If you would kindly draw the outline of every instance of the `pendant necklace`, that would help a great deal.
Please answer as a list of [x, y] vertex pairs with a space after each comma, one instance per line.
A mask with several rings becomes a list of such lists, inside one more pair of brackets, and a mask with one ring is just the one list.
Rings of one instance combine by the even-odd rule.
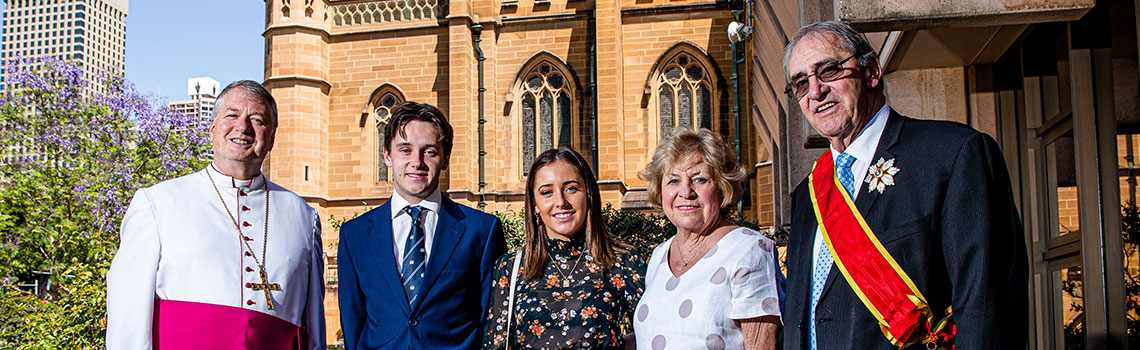
[[[229, 217], [239, 236], [239, 240], [242, 241], [249, 254], [253, 259], [257, 267], [262, 283], [251, 283], [248, 287], [256, 291], [263, 291], [265, 297], [268, 310], [274, 310], [274, 306], [271, 297], [270, 290], [280, 290], [280, 285], [277, 283], [269, 283], [265, 266], [257, 257], [245, 236], [242, 234], [241, 230], [232, 213], [230, 213], [216, 184], [208, 172], [207, 176], [214, 188], [223, 209]], [[266, 258], [269, 206], [269, 193], [268, 184], [265, 184], [265, 221], [263, 235], [263, 240], [262, 259]]]
[[[558, 266], [559, 262], [555, 259], [553, 254], [548, 250], [548, 254], [553, 264], [552, 264], [563, 278], [562, 279], [562, 288], [568, 288], [570, 282], [568, 278], [568, 274], [564, 273], [560, 267]], [[569, 273], [572, 274], [577, 268], [582, 259], [583, 251], [576, 260], [573, 268], [571, 268]]]
[[687, 267], [690, 265], [690, 261], [695, 262], [692, 258], [693, 258], [692, 254], [695, 249], [703, 243], [704, 239], [708, 235], [700, 235], [696, 240], [696, 241], [685, 253], [680, 256], [682, 265], [683, 267]]

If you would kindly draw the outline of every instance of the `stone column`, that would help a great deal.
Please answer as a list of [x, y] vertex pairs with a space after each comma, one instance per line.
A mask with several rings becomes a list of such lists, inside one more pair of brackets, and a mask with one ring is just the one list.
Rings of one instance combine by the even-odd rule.
[[267, 0], [265, 42], [267, 54], [265, 58], [265, 85], [276, 99], [278, 106], [278, 123], [274, 148], [271, 152], [264, 169], [269, 178], [304, 197], [325, 197], [327, 193], [327, 131], [329, 109], [328, 48], [330, 37], [326, 15], [328, 0], [303, 1], [299, 0]]
[[598, 177], [600, 181], [613, 180], [625, 181], [626, 165], [623, 161], [625, 152], [624, 109], [623, 99], [624, 95], [624, 57], [623, 53], [621, 0], [597, 0], [595, 3], [597, 55], [598, 123]]
[[461, 203], [474, 206], [469, 194], [478, 191], [478, 112], [475, 106], [477, 98], [476, 84], [477, 74], [471, 31], [471, 7], [469, 1], [451, 1], [448, 17], [448, 52], [440, 54], [447, 58], [447, 77], [436, 77], [447, 81], [448, 90], [446, 98], [440, 95], [440, 100], [448, 100], [448, 107], [444, 110], [454, 129], [455, 138], [450, 160], [450, 166], [445, 178], [440, 180], [441, 190], [452, 193], [451, 198]]

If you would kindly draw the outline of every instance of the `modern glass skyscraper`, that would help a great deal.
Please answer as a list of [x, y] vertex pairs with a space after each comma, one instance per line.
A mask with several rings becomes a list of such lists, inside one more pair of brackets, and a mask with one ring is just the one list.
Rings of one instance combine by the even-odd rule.
[[6, 0], [7, 9], [3, 9], [0, 57], [5, 61], [18, 58], [29, 58], [50, 56], [60, 60], [77, 61], [90, 73], [103, 73], [121, 76], [124, 72], [126, 32], [125, 24], [128, 8], [128, 0]]

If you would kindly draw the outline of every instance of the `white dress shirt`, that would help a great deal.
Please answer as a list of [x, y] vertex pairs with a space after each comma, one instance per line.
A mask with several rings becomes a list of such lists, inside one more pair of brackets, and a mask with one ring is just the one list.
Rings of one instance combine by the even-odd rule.
[[[890, 109], [886, 104], [876, 113], [868, 124], [844, 151], [840, 152], [832, 147], [831, 154], [834, 162], [840, 153], [846, 153], [856, 158], [851, 167], [854, 193], [849, 194], [853, 202], [856, 200], [864, 183], [864, 179], [872, 162], [875, 153], [890, 114]], [[823, 241], [823, 235], [817, 226], [813, 247], [813, 272]]]
[[[406, 243], [412, 224], [412, 219], [408, 213], [403, 210], [406, 206], [414, 205], [393, 190], [393, 194], [390, 198], [393, 240], [393, 246], [398, 272], [402, 273], [402, 258], [406, 249]], [[442, 198], [442, 193], [438, 189], [416, 205], [422, 207], [420, 222], [424, 231], [425, 264], [430, 261], [435, 232], [438, 221], [438, 215]]]
[[[154, 299], [205, 303], [246, 309], [268, 314], [307, 328], [310, 349], [326, 348], [323, 297], [323, 254], [320, 223], [316, 211], [298, 196], [260, 176], [250, 180], [237, 180], [218, 172], [212, 165], [201, 171], [137, 190], [122, 221], [120, 246], [107, 273], [108, 349], [151, 349]], [[262, 283], [258, 263], [264, 264], [269, 283], [279, 283], [280, 290], [270, 292], [275, 310], [268, 310], [264, 292], [251, 289], [246, 283]], [[268, 197], [269, 217], [265, 217]]]

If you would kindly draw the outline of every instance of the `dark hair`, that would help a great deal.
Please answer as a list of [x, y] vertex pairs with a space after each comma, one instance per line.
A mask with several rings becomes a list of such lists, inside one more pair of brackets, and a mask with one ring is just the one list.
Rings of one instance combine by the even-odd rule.
[[541, 220], [536, 220], [534, 186], [535, 175], [540, 168], [559, 161], [566, 162], [573, 166], [583, 178], [587, 197], [587, 218], [585, 232], [585, 245], [589, 255], [602, 270], [610, 270], [616, 259], [615, 248], [625, 245], [612, 238], [603, 221], [599, 188], [596, 178], [585, 159], [578, 152], [566, 147], [546, 150], [536, 158], [530, 169], [526, 184], [525, 207], [525, 240], [524, 247], [525, 263], [524, 278], [531, 279], [540, 277], [549, 259], [545, 233], [542, 229]]
[[819, 36], [825, 33], [833, 35], [840, 40], [840, 45], [856, 58], [860, 67], [867, 67], [873, 64], [878, 64], [878, 58], [876, 53], [864, 36], [856, 31], [846, 23], [841, 21], [826, 21], [803, 25], [785, 48], [783, 61], [785, 70], [785, 78], [790, 80], [789, 63], [792, 53], [802, 39], [809, 35]]
[[277, 126], [277, 105], [274, 98], [266, 88], [260, 83], [250, 80], [240, 80], [228, 84], [219, 94], [215, 101], [215, 110], [220, 110], [227, 95], [233, 88], [247, 93], [257, 98], [267, 105], [270, 118], [273, 126]]
[[390, 146], [398, 132], [401, 137], [407, 137], [403, 127], [410, 121], [417, 120], [431, 123], [439, 136], [439, 140], [435, 140], [443, 149], [443, 156], [447, 157], [451, 154], [453, 142], [453, 129], [449, 122], [438, 108], [426, 103], [419, 103], [408, 101], [399, 105], [393, 110], [391, 119], [386, 125], [384, 131], [384, 137], [385, 143], [383, 146], [385, 150], [390, 151]]

